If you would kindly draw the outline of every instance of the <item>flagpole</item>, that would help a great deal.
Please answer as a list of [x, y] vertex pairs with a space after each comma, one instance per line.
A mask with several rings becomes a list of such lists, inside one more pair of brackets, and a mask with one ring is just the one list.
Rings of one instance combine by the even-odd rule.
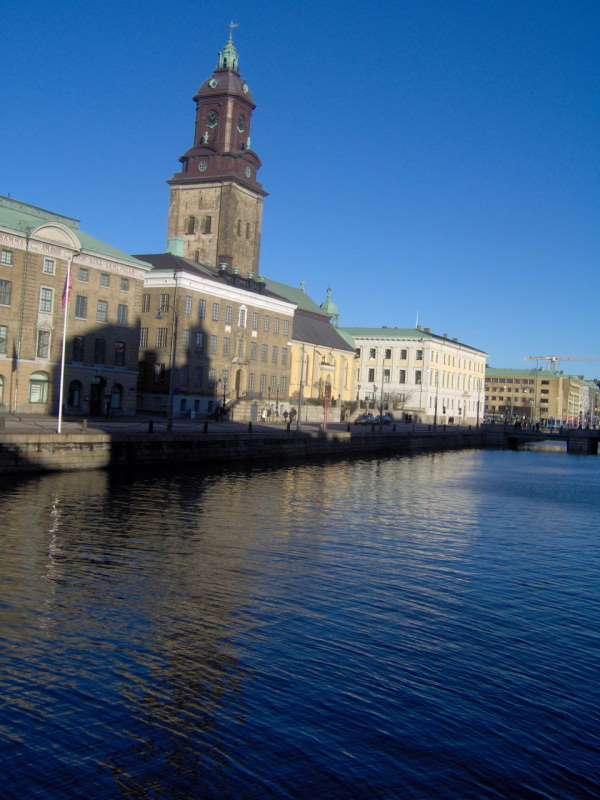
[[63, 296], [63, 306], [64, 310], [63, 331], [61, 353], [60, 378], [59, 387], [59, 399], [57, 433], [60, 434], [62, 429], [63, 403], [64, 393], [65, 356], [66, 348], [66, 343], [68, 320], [68, 313], [69, 303], [72, 286], [71, 269], [72, 271], [72, 260], [76, 254], [72, 254], [67, 261], [67, 272]]

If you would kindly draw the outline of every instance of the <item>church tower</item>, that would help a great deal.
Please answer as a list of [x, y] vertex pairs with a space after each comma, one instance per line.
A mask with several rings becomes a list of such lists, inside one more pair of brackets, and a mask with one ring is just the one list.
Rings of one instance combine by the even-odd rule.
[[250, 132], [252, 115], [255, 105], [247, 83], [242, 79], [238, 71], [238, 56], [230, 31], [229, 39], [220, 53], [218, 63], [212, 75], [202, 84], [194, 98], [196, 109], [194, 144], [180, 159], [181, 169], [168, 182], [171, 187], [168, 233], [168, 250], [174, 254], [214, 266], [225, 263], [230, 267], [258, 275], [263, 199], [267, 194], [257, 180], [257, 173], [262, 163], [251, 147]]

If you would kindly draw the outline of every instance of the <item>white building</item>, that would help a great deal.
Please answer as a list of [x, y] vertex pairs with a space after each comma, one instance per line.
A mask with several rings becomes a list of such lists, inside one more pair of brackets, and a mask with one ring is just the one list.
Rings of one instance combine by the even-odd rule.
[[448, 337], [431, 333], [430, 329], [418, 326], [414, 329], [384, 327], [380, 328], [339, 328], [340, 332], [353, 342], [356, 349], [356, 373], [357, 402], [378, 406], [383, 402], [384, 407], [399, 419], [411, 414], [414, 421], [444, 424], [476, 424], [484, 418], [484, 382], [487, 353]]

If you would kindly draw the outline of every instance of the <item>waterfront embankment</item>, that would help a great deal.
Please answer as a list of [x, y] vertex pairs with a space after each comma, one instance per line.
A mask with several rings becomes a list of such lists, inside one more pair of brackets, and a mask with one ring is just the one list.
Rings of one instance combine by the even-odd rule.
[[283, 461], [296, 459], [388, 455], [479, 447], [483, 447], [483, 436], [477, 429], [455, 428], [432, 430], [425, 426], [421, 429], [379, 430], [306, 430], [298, 431], [275, 428], [253, 432], [249, 430], [173, 431], [70, 431], [60, 434], [46, 430], [20, 431], [0, 434], [0, 474], [87, 470], [113, 468], [132, 468], [158, 464], [194, 463], [205, 465], [228, 462]]

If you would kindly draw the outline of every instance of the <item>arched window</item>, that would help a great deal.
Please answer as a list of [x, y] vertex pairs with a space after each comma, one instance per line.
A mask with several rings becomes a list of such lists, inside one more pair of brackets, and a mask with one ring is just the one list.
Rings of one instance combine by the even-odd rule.
[[246, 226], [246, 239], [250, 239], [250, 232], [251, 228], [250, 223], [247, 223]]
[[42, 371], [38, 371], [31, 374], [29, 381], [29, 403], [47, 403], [48, 399], [48, 393], [49, 377], [47, 373]]
[[116, 383], [113, 388], [111, 398], [111, 407], [113, 410], [122, 408], [122, 404], [123, 388], [121, 384]]
[[185, 234], [195, 234], [196, 220], [194, 216], [188, 216], [185, 221]]
[[4, 404], [4, 386], [5, 384], [4, 377], [0, 375], [0, 404]]
[[82, 386], [79, 381], [72, 381], [69, 386], [67, 400], [67, 405], [70, 407], [79, 407], [81, 398], [81, 390]]
[[194, 259], [196, 262], [199, 262], [200, 252], [199, 250], [195, 250], [195, 254]]
[[240, 236], [241, 236], [242, 230], [242, 221], [238, 219], [237, 224], [237, 235]]

